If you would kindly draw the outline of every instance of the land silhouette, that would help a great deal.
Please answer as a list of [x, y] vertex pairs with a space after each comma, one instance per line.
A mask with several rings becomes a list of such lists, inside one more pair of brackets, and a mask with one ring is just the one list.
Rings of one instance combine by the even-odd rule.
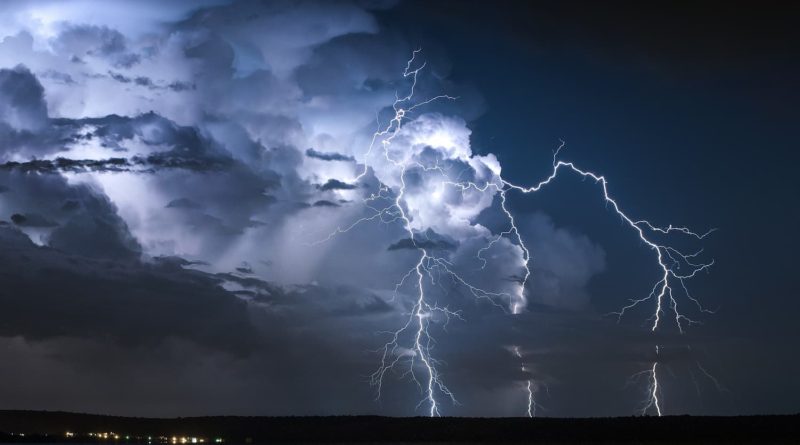
[[653, 417], [581, 418], [577, 419], [557, 418], [401, 418], [369, 416], [297, 417], [250, 417], [228, 416], [172, 418], [142, 418], [41, 411], [0, 411], [0, 442], [145, 443], [286, 443], [295, 442], [318, 443], [357, 442], [388, 443], [430, 442], [447, 443], [466, 442], [479, 443], [506, 442], [551, 444], [604, 443], [800, 443], [800, 415], [720, 417], [677, 416]]

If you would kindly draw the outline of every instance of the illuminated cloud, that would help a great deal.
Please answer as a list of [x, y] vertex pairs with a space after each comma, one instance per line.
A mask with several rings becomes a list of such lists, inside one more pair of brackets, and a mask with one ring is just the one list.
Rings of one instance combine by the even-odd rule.
[[[621, 327], [599, 322], [592, 303], [591, 281], [607, 268], [606, 245], [528, 208], [510, 227], [500, 158], [475, 142], [471, 128], [484, 102], [466, 86], [448, 78], [448, 61], [435, 49], [411, 66], [407, 58], [420, 52], [381, 19], [393, 2], [275, 0], [270, 2], [128, 2], [120, 6], [82, 2], [9, 2], [0, 21], [0, 211], [0, 264], [9, 264], [0, 311], [12, 321], [2, 325], [0, 342], [19, 363], [47, 363], [64, 382], [88, 367], [97, 353], [111, 358], [99, 370], [99, 388], [114, 388], [135, 368], [144, 383], [188, 375], [173, 388], [160, 387], [166, 404], [155, 413], [136, 411], [152, 405], [134, 388], [122, 388], [137, 414], [189, 414], [199, 394], [212, 394], [224, 409], [275, 414], [412, 413], [421, 396], [409, 382], [382, 386], [383, 405], [374, 403], [375, 390], [365, 382], [378, 364], [385, 334], [416, 318], [430, 320], [432, 339], [425, 351], [404, 342], [388, 359], [422, 357], [431, 351], [455, 366], [439, 367], [466, 405], [448, 407], [444, 414], [523, 415], [533, 376], [554, 383], [575, 343], [568, 330], [590, 324], [636, 352], [614, 361], [615, 370], [653, 361], [651, 350]], [[375, 131], [398, 114], [397, 103], [413, 82], [407, 71], [422, 65], [426, 64], [397, 133], [375, 138]], [[98, 411], [107, 403], [100, 397], [87, 397], [65, 408]], [[419, 311], [417, 283], [424, 281], [426, 310]], [[56, 390], [40, 379], [35, 381], [69, 401], [71, 390]], [[93, 382], [78, 379], [76, 388], [87, 392]]]

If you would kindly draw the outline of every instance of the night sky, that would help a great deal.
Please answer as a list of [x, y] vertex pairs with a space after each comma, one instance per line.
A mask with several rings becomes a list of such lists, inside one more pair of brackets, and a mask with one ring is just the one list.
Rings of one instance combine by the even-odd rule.
[[[663, 414], [765, 414], [798, 412], [800, 363], [796, 259], [800, 222], [797, 181], [800, 55], [797, 13], [767, 1], [749, 5], [598, 2], [357, 1], [151, 2], [13, 1], [0, 4], [0, 409], [45, 409], [142, 416], [375, 414], [405, 416], [429, 414], [427, 357], [457, 404], [436, 384], [433, 393], [441, 416], [525, 416], [530, 385], [539, 416], [655, 415], [652, 368], [657, 365], [658, 405]], [[681, 333], [668, 297], [654, 332], [655, 299], [644, 301], [619, 318], [612, 313], [649, 294], [663, 274], [654, 252], [605, 200], [601, 186], [566, 169], [536, 194], [459, 185], [537, 184], [553, 173], [553, 155], [564, 141], [557, 158], [607, 178], [609, 193], [631, 219], [689, 228], [706, 238], [646, 231], [653, 242], [693, 256], [666, 263], [678, 275], [710, 263], [689, 280], [670, 280], [684, 325]], [[430, 258], [421, 271], [430, 341], [415, 351], [413, 325], [392, 345], [393, 332], [417, 321], [418, 267], [423, 249]], [[394, 100], [405, 97], [420, 69], [400, 127], [392, 126]], [[381, 361], [397, 364], [375, 385]], [[527, 282], [522, 239], [531, 255]], [[375, 131], [390, 130], [369, 150]], [[501, 197], [518, 230], [512, 234]]]

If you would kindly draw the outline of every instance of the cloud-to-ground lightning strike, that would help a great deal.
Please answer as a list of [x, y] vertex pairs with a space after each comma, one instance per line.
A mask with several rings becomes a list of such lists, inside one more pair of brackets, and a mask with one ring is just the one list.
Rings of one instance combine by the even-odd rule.
[[647, 389], [645, 398], [640, 407], [639, 412], [640, 415], [646, 415], [648, 411], [655, 410], [656, 415], [661, 416], [662, 414], [661, 404], [659, 398], [660, 391], [657, 371], [658, 365], [658, 361], [654, 361], [648, 369], [636, 373], [630, 377], [630, 381], [633, 382], [638, 381], [640, 378], [645, 377], [647, 382]]
[[[535, 390], [534, 383], [531, 379], [525, 380], [525, 390], [527, 397], [527, 406], [526, 413], [528, 417], [535, 417], [538, 404], [534, 398], [534, 394]], [[513, 346], [512, 351], [517, 358], [523, 361], [523, 357], [518, 346]], [[520, 369], [524, 374], [529, 372], [524, 362], [520, 367]]]
[[662, 416], [662, 410], [659, 398], [660, 390], [657, 371], [658, 367], [658, 360], [659, 348], [657, 345], [655, 348], [656, 357], [651, 366], [646, 369], [636, 373], [629, 378], [629, 382], [634, 382], [645, 376], [647, 383], [647, 387], [646, 396], [641, 405], [639, 412], [641, 415], [645, 415], [649, 411], [654, 409], [658, 416]]
[[[386, 223], [400, 222], [420, 255], [418, 261], [395, 286], [395, 295], [413, 275], [417, 295], [404, 326], [390, 334], [390, 340], [378, 351], [381, 356], [379, 368], [371, 375], [370, 383], [375, 386], [379, 398], [385, 374], [408, 361], [408, 369], [403, 375], [409, 375], [424, 394], [419, 406], [426, 403], [430, 417], [441, 415], [438, 397], [443, 396], [457, 404], [455, 396], [445, 385], [432, 352], [435, 342], [428, 328], [436, 317], [448, 322], [453, 317], [461, 318], [459, 312], [432, 304], [426, 299], [425, 282], [437, 283], [435, 273], [447, 275], [475, 297], [487, 299], [497, 305], [498, 298], [505, 298], [510, 302], [509, 313], [518, 314], [527, 307], [526, 289], [531, 276], [532, 256], [518, 229], [517, 222], [507, 203], [508, 192], [527, 194], [536, 193], [553, 182], [563, 171], [600, 185], [603, 200], [655, 255], [661, 274], [647, 297], [633, 300], [614, 314], [619, 321], [631, 309], [649, 301], [654, 303], [651, 331], [658, 329], [668, 311], [672, 313], [678, 330], [683, 334], [685, 325], [697, 323], [679, 311], [677, 295], [679, 291], [702, 312], [709, 312], [688, 291], [685, 281], [710, 268], [714, 262], [696, 262], [700, 252], [688, 254], [656, 240], [654, 236], [683, 235], [702, 240], [712, 232], [698, 233], [684, 227], [659, 227], [646, 220], [634, 219], [624, 212], [609, 192], [607, 179], [603, 176], [580, 168], [573, 163], [559, 160], [558, 156], [564, 145], [563, 141], [554, 153], [551, 173], [546, 178], [531, 186], [521, 186], [503, 179], [499, 173], [485, 183], [465, 182], [451, 179], [442, 168], [423, 165], [415, 161], [393, 159], [388, 148], [412, 113], [418, 108], [438, 100], [455, 100], [452, 96], [440, 95], [418, 102], [413, 101], [418, 75], [426, 64], [414, 65], [420, 51], [415, 49], [403, 72], [403, 77], [411, 79], [410, 92], [402, 97], [396, 95], [392, 107], [394, 115], [387, 124], [374, 133], [363, 159], [363, 170], [353, 180], [360, 180], [369, 172], [369, 159], [380, 141], [383, 157], [397, 170], [400, 186], [394, 191], [382, 184], [378, 192], [364, 199], [365, 206], [375, 213], [336, 230], [320, 242], [353, 229], [363, 222], [378, 221]], [[524, 271], [514, 294], [484, 290], [470, 284], [455, 271], [449, 261], [417, 243], [417, 236], [405, 208], [406, 172], [410, 166], [442, 176], [440, 187], [452, 187], [465, 193], [471, 189], [482, 192], [490, 189], [499, 195], [500, 207], [507, 220], [508, 228], [492, 238], [476, 254], [485, 267], [487, 260], [482, 256], [504, 237], [521, 248]], [[658, 415], [662, 413], [657, 372], [658, 364], [658, 347], [656, 347], [656, 359], [646, 373], [649, 379], [648, 398], [644, 410], [654, 408]], [[533, 418], [537, 404], [534, 399], [535, 383], [531, 377], [524, 382], [528, 400], [526, 414]], [[407, 332], [413, 333], [411, 344], [401, 345], [401, 336]], [[519, 347], [513, 346], [512, 353], [523, 360]], [[381, 200], [389, 201], [385, 208], [374, 205]], [[526, 373], [530, 372], [523, 362], [520, 369]], [[425, 379], [419, 379], [417, 373], [424, 371]]]

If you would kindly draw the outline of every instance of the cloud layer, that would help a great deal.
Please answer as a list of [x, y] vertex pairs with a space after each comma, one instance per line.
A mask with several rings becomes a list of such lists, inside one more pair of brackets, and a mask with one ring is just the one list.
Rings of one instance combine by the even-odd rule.
[[[462, 189], [444, 184], [451, 179], [478, 184], [498, 184], [501, 167], [495, 155], [473, 151], [468, 117], [478, 102], [432, 104], [415, 110], [385, 150], [368, 151], [378, 121], [390, 119], [396, 94], [411, 87], [401, 72], [414, 48], [396, 34], [382, 29], [374, 11], [392, 6], [378, 2], [278, 2], [217, 4], [127, 4], [132, 20], [122, 20], [103, 6], [91, 19], [77, 14], [82, 2], [8, 3], [0, 43], [0, 228], [2, 275], [0, 340], [6, 347], [2, 383], [23, 382], [4, 392], [3, 407], [65, 409], [155, 415], [230, 413], [299, 414], [385, 413], [411, 414], [420, 397], [413, 385], [391, 380], [378, 404], [366, 378], [378, 364], [374, 350], [386, 341], [384, 333], [403, 324], [414, 297], [396, 286], [418, 259], [419, 246], [433, 251], [474, 285], [502, 295], [503, 307], [517, 290], [524, 265], [521, 247], [507, 237], [496, 241], [482, 259], [478, 254], [500, 231], [483, 224], [485, 214], [497, 211], [497, 187]], [[468, 403], [448, 408], [448, 414], [515, 415], [525, 406], [518, 389], [529, 377], [509, 348], [515, 344], [546, 382], [565, 364], [558, 339], [571, 339], [559, 328], [534, 330], [552, 337], [548, 346], [529, 327], [551, 312], [556, 324], [563, 319], [596, 320], [586, 286], [605, 266], [605, 251], [586, 236], [556, 227], [548, 217], [538, 214], [520, 227], [538, 254], [529, 292], [534, 312], [517, 318], [475, 298], [461, 283], [441, 277], [429, 292], [438, 305], [458, 308], [466, 321], [433, 328], [442, 336], [440, 353], [453, 387]], [[463, 87], [447, 80], [445, 62], [431, 56], [428, 77], [421, 77], [414, 93], [422, 99]], [[417, 240], [416, 248], [395, 215], [379, 212], [402, 192], [402, 205]], [[646, 353], [635, 352], [610, 366], [627, 370], [647, 361]], [[122, 385], [118, 400], [108, 400], [103, 391]], [[48, 368], [55, 386], [30, 370]], [[54, 394], [44, 407], [46, 392]]]

